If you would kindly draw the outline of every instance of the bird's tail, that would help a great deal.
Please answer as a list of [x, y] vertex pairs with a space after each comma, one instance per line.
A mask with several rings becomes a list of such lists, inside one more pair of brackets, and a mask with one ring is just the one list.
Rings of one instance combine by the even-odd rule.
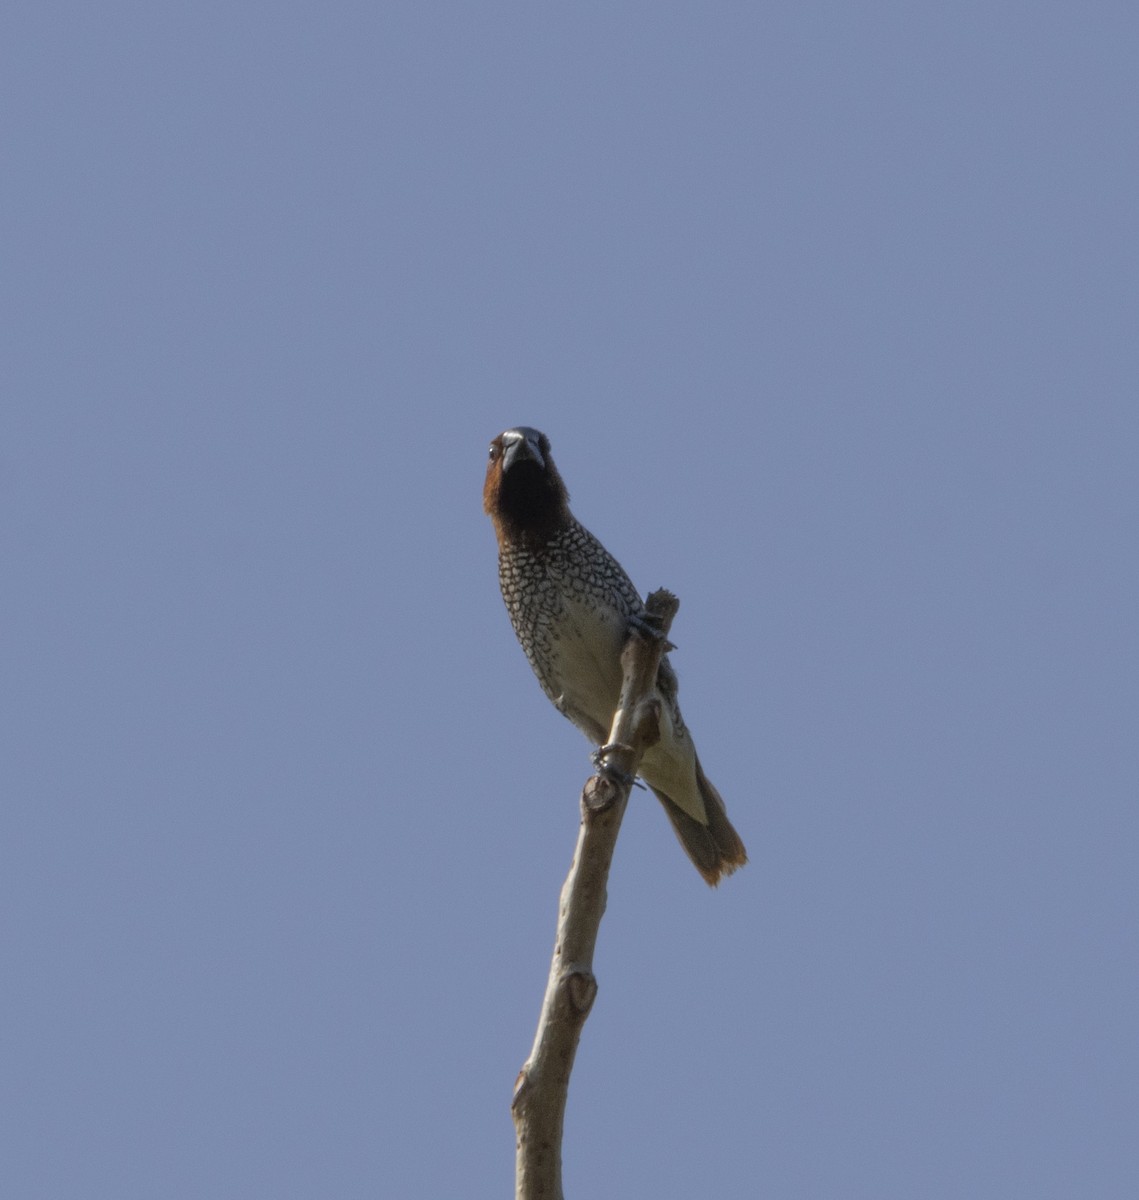
[[665, 793], [653, 788], [654, 793], [662, 803], [683, 848], [708, 884], [715, 887], [722, 878], [747, 862], [746, 850], [740, 837], [728, 819], [725, 806], [716, 788], [706, 779], [697, 757], [695, 764], [697, 782], [707, 818], [706, 824], [700, 822], [683, 810]]

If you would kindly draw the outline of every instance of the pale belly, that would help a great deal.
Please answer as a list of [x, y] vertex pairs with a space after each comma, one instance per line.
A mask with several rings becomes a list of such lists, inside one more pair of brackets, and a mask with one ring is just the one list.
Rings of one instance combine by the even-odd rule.
[[614, 611], [601, 609], [574, 599], [564, 601], [564, 611], [557, 623], [558, 633], [552, 644], [549, 689], [561, 709], [592, 738], [601, 741], [607, 736], [619, 698], [622, 679], [620, 656], [626, 632], [624, 620]]
[[[558, 622], [559, 635], [553, 645], [551, 693], [559, 708], [597, 745], [607, 740], [620, 695], [622, 676], [620, 656], [626, 634], [625, 619], [609, 618], [596, 608], [571, 600], [566, 603], [564, 615]], [[669, 795], [682, 808], [700, 821], [706, 820], [696, 778], [694, 748], [687, 729], [674, 727], [668, 702], [662, 701], [660, 741], [646, 751], [639, 771], [645, 782]]]

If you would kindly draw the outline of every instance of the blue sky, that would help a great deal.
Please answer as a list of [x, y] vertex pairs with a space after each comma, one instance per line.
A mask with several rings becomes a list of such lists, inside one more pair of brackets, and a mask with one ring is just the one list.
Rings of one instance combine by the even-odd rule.
[[544, 700], [508, 627], [480, 496], [487, 441], [514, 423], [547, 431], [578, 514], [646, 590], [665, 585], [681, 596], [673, 659], [702, 759], [751, 851], [752, 865], [711, 893], [687, 863], [651, 795], [636, 793], [620, 841], [598, 955], [599, 997], [582, 1042], [568, 1112], [564, 1178], [569, 1195], [1132, 1198], [1139, 1187], [1137, 1005], [1139, 487], [1136, 11], [1124, 4], [578, 4], [76, 5], [9, 3], [0, 22], [3, 405], [0, 411], [0, 506], [3, 571], [0, 1072], [3, 1193], [20, 1197], [501, 1197], [513, 1178], [510, 1088], [532, 1040], [589, 746]]

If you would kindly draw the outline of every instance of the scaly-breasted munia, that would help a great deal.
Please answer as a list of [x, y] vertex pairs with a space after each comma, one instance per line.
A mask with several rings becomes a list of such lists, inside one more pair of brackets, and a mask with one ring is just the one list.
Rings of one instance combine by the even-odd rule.
[[[566, 488], [552, 460], [547, 436], [532, 428], [522, 426], [502, 432], [490, 444], [483, 505], [493, 522], [498, 541], [500, 586], [514, 630], [547, 697], [597, 746], [606, 741], [620, 693], [622, 674], [620, 655], [631, 624], [644, 610], [644, 603], [622, 567], [570, 513]], [[705, 776], [677, 702], [677, 676], [664, 655], [656, 682], [662, 702], [661, 739], [645, 753], [638, 772], [662, 803], [683, 847], [706, 881], [712, 885], [747, 861], [744, 845], [728, 819], [722, 798]]]

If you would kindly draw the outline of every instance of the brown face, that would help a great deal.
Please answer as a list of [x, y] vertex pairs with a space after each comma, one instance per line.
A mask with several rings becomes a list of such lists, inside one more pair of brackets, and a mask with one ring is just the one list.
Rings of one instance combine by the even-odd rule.
[[503, 433], [492, 439], [489, 447], [488, 462], [484, 487], [484, 511], [493, 517], [498, 508], [498, 496], [502, 481], [502, 457], [504, 452]]
[[501, 545], [504, 538], [519, 537], [531, 538], [545, 536], [568, 517], [568, 495], [550, 454], [549, 440], [545, 435], [529, 427], [519, 427], [502, 432], [490, 443], [484, 494], [484, 509], [494, 521]]

